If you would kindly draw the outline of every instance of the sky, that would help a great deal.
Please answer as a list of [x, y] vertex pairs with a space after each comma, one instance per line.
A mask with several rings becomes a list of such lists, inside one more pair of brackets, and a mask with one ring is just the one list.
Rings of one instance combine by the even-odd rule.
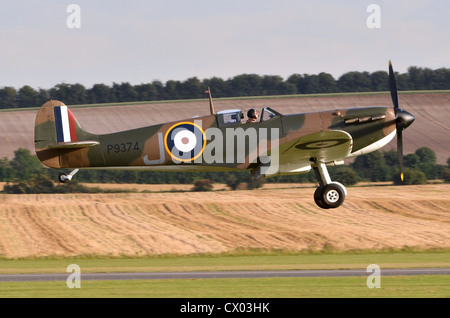
[[[128, 82], [134, 85], [155, 81], [184, 80], [193, 77], [201, 79], [217, 77], [225, 80], [241, 74], [278, 75], [286, 79], [293, 74], [309, 74], [330, 73], [336, 78], [349, 71], [386, 71], [390, 59], [396, 72], [405, 73], [410, 66], [426, 67], [431, 69], [450, 68], [450, 0], [368, 0], [313, 1], [293, 0], [120, 0], [113, 1], [99, 0], [17, 0], [0, 2], [0, 87], [11, 86], [17, 88], [28, 85], [34, 88], [49, 89], [60, 83], [83, 84], [87, 89], [98, 83], [108, 84]], [[369, 28], [368, 21], [378, 23], [379, 28]], [[368, 10], [370, 4], [376, 4], [380, 11]], [[79, 10], [72, 11], [70, 4], [78, 5]]]

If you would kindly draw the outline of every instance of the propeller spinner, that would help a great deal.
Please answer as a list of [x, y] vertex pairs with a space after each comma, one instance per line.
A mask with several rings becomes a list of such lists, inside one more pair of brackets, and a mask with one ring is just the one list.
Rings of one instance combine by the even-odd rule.
[[393, 102], [396, 119], [397, 143], [397, 151], [402, 183], [404, 179], [403, 168], [403, 148], [402, 131], [412, 124], [415, 118], [412, 114], [400, 108], [399, 107], [397, 89], [396, 81], [391, 61], [389, 61], [389, 82], [391, 97]]

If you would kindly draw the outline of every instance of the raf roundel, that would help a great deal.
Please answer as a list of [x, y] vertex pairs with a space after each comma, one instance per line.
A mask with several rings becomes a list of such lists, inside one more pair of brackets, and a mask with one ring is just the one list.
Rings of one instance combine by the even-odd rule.
[[170, 127], [165, 136], [164, 140], [164, 144], [167, 151], [172, 157], [172, 158], [182, 162], [188, 162], [198, 158], [202, 154], [206, 144], [206, 137], [204, 132], [200, 126], [194, 123], [188, 122], [181, 122]]

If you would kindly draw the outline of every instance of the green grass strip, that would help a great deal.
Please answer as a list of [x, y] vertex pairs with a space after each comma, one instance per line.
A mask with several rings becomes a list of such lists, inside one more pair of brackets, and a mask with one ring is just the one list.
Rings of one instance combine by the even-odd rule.
[[81, 281], [80, 288], [68, 288], [65, 281], [49, 282], [7, 282], [1, 283], [0, 297], [5, 298], [27, 297], [42, 298], [48, 297], [55, 298], [78, 298], [82, 297], [93, 298], [101, 297], [106, 298], [235, 298], [375, 298], [427, 298], [450, 297], [450, 275], [438, 275], [434, 276], [422, 275], [420, 276], [380, 276], [380, 288], [368, 288], [366, 282], [368, 277], [357, 277], [295, 278], [219, 279], [165, 280], [92, 281]]
[[73, 264], [80, 266], [82, 273], [103, 272], [153, 272], [176, 271], [256, 270], [290, 270], [321, 269], [366, 269], [369, 264], [376, 264], [383, 268], [425, 268], [450, 267], [450, 251], [444, 249], [435, 251], [405, 251], [371, 252], [365, 251], [325, 253], [321, 252], [301, 253], [290, 253], [286, 251], [275, 251], [263, 253], [259, 251], [243, 251], [233, 254], [190, 255], [186, 256], [167, 255], [148, 257], [135, 257], [82, 256], [69, 258], [13, 259], [6, 259], [0, 260], [0, 274], [43, 273], [66, 273], [68, 265]]

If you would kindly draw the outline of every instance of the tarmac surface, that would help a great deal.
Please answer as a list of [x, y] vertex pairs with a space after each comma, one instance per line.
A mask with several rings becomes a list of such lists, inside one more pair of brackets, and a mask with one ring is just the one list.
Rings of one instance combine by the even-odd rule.
[[[145, 272], [123, 273], [80, 273], [80, 280], [141, 280], [164, 279], [190, 279], [233, 278], [256, 278], [279, 277], [335, 277], [358, 276], [368, 276], [372, 274], [373, 270], [359, 269], [352, 269], [350, 270], [290, 270], [268, 271], [206, 271], [184, 272]], [[0, 275], [0, 282], [52, 281], [66, 281], [72, 273], [64, 274], [4, 274]], [[421, 268], [417, 269], [380, 269], [379, 276], [414, 275], [450, 275], [450, 268]]]

